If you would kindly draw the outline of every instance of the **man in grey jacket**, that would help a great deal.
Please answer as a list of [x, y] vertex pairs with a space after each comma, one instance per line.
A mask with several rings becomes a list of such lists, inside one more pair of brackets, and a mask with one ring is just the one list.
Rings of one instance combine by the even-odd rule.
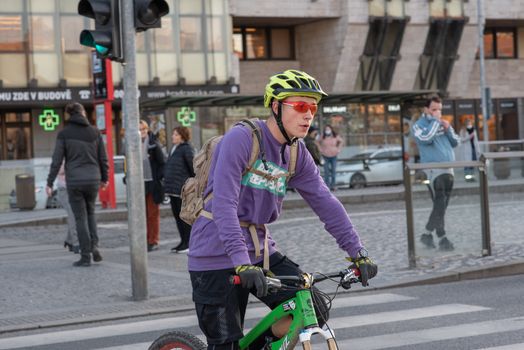
[[56, 144], [48, 177], [46, 190], [48, 194], [52, 191], [52, 187], [63, 160], [65, 159], [65, 167], [67, 190], [70, 204], [74, 214], [80, 247], [81, 259], [72, 265], [76, 266], [91, 266], [91, 254], [94, 262], [98, 262], [102, 260], [98, 247], [98, 237], [94, 210], [99, 186], [107, 187], [108, 175], [108, 162], [103, 140], [99, 131], [88, 123], [84, 107], [78, 103], [72, 103], [66, 106], [65, 112], [70, 115], [69, 124], [58, 134]]

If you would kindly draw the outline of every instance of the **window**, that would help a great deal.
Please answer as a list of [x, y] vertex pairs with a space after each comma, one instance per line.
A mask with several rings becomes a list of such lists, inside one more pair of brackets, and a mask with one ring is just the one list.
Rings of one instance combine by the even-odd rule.
[[62, 44], [62, 50], [65, 52], [79, 52], [85, 50], [85, 46], [82, 46], [79, 41], [79, 34], [84, 28], [84, 22], [83, 18], [77, 15], [72, 16], [66, 15], [62, 15], [60, 19], [61, 30]]
[[516, 28], [486, 28], [484, 32], [484, 57], [496, 59], [499, 58], [503, 59], [506, 58], [517, 58], [517, 49], [516, 51], [517, 41]]
[[202, 29], [201, 21], [200, 17], [180, 17], [180, 46], [182, 51], [202, 51], [202, 46], [201, 27]]
[[454, 63], [457, 58], [458, 49], [465, 23], [465, 19], [432, 18], [423, 53], [420, 59], [419, 69], [417, 74], [416, 89], [438, 90], [445, 91], [447, 88]]
[[19, 52], [24, 51], [24, 42], [22, 26], [22, 15], [0, 15], [0, 51], [5, 52]]
[[53, 51], [55, 47], [55, 41], [53, 21], [53, 16], [49, 15], [31, 15], [30, 18], [30, 46], [33, 51]]
[[399, 52], [406, 24], [406, 19], [391, 19], [388, 17], [374, 17], [370, 23], [369, 30], [366, 42], [360, 64], [357, 85], [360, 90], [364, 91], [385, 90], [389, 90], [391, 84], [394, 71], [399, 56]]
[[464, 0], [430, 0], [429, 4], [430, 16], [435, 18], [450, 17], [464, 17], [464, 8], [463, 4]]
[[224, 45], [222, 40], [224, 36], [222, 32], [222, 21], [223, 17], [213, 16], [214, 17], [209, 16], [207, 19], [207, 34], [208, 50], [211, 52], [219, 52], [224, 51]]
[[383, 17], [387, 16], [394, 17], [398, 17], [402, 18], [405, 17], [404, 8], [404, 0], [369, 0], [369, 15], [375, 17]]
[[294, 51], [293, 32], [292, 28], [249, 27], [235, 27], [233, 31], [233, 48], [235, 53], [240, 59], [247, 60], [253, 60], [290, 59], [294, 59]]

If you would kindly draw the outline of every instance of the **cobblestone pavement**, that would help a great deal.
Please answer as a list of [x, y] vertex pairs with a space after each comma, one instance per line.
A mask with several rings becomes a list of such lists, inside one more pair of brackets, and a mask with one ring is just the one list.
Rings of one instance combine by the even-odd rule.
[[[150, 301], [143, 303], [129, 303], [132, 295], [127, 221], [105, 222], [99, 224], [100, 243], [104, 261], [90, 268], [73, 268], [70, 263], [79, 258], [61, 248], [65, 234], [66, 225], [57, 225], [4, 228], [0, 230], [0, 330], [31, 322], [49, 322], [81, 317], [87, 320], [103, 313], [124, 313], [139, 309], [150, 312], [175, 307], [191, 307], [189, 278], [186, 270], [187, 256], [183, 254], [172, 254], [169, 249], [179, 242], [173, 218], [166, 217], [161, 220], [161, 249], [148, 255]], [[371, 282], [373, 288], [420, 279], [470, 268], [524, 261], [524, 237], [522, 233], [523, 194], [507, 193], [490, 196], [492, 256], [481, 257], [480, 202], [476, 196], [453, 197], [446, 218], [448, 235], [456, 247], [455, 252], [444, 254], [438, 251], [428, 251], [416, 244], [417, 267], [409, 270], [406, 232], [406, 215], [403, 202], [396, 201], [346, 205], [346, 208], [370, 253], [379, 266], [379, 275]], [[341, 269], [346, 265], [344, 253], [338, 249], [335, 241], [323, 230], [323, 225], [310, 209], [286, 210], [278, 222], [270, 225], [270, 230], [283, 252], [299, 263], [304, 270], [324, 272]], [[430, 198], [415, 200], [414, 213], [417, 239], [422, 230], [431, 208]], [[326, 291], [333, 291], [332, 286], [326, 286]]]

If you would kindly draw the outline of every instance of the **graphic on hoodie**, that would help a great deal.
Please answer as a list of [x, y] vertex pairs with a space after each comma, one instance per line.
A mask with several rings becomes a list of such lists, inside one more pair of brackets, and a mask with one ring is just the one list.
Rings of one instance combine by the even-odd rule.
[[[275, 180], [269, 180], [257, 174], [251, 172], [247, 172], [243, 177], [241, 183], [242, 185], [254, 188], [266, 190], [275, 195], [283, 197], [285, 195], [287, 186], [286, 181], [286, 177], [282, 176]], [[274, 163], [269, 161], [265, 161], [268, 167], [268, 170], [265, 169], [262, 161], [259, 159], [254, 163], [253, 168], [265, 173], [268, 173], [272, 175], [286, 174], [287, 170], [280, 167]]]

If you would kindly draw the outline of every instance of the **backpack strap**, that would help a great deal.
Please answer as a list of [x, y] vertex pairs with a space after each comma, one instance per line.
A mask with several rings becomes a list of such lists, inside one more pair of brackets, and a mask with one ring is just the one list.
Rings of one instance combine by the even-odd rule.
[[287, 181], [289, 181], [289, 179], [295, 175], [296, 166], [298, 154], [298, 142], [294, 142], [290, 147], [290, 159], [289, 164]]

